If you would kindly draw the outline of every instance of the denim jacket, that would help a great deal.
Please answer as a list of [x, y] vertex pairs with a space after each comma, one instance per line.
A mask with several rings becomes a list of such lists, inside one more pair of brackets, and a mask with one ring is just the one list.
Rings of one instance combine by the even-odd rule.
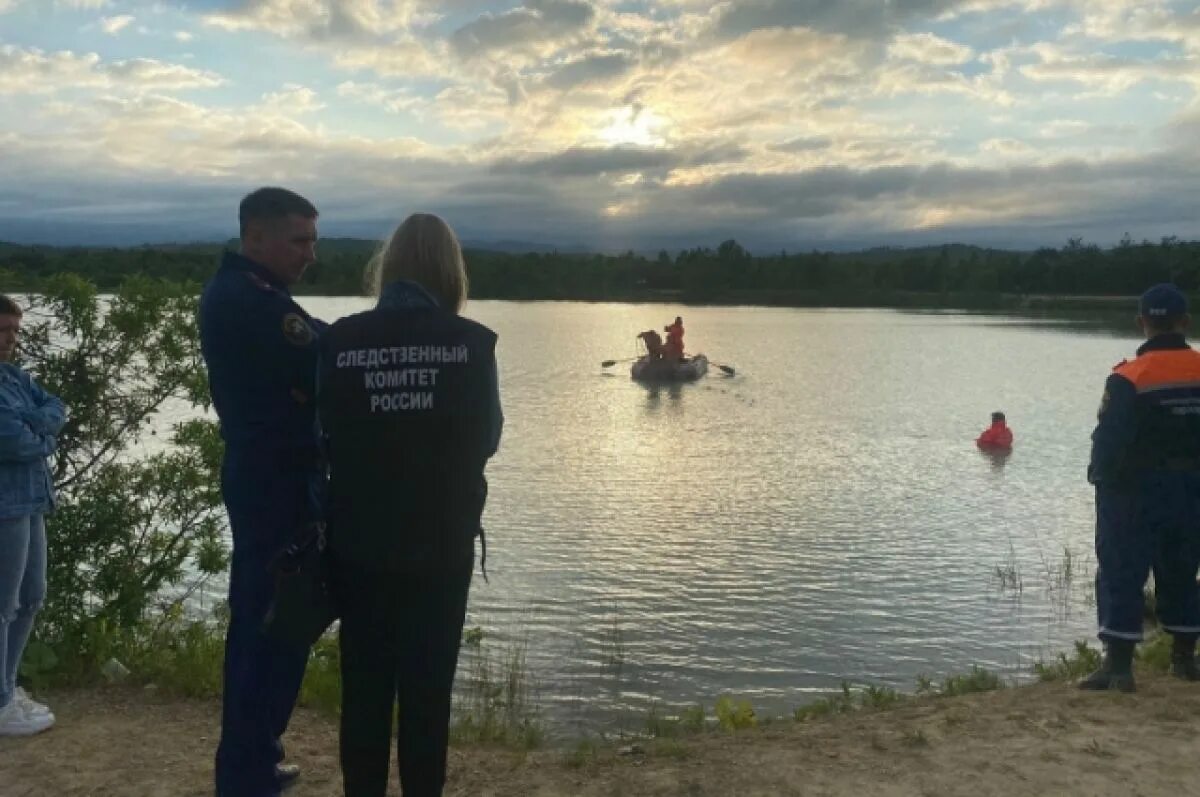
[[0, 520], [45, 513], [54, 507], [54, 492], [47, 459], [55, 451], [57, 435], [65, 424], [65, 409], [61, 400], [45, 391], [26, 373], [18, 367], [9, 363], [0, 363]]

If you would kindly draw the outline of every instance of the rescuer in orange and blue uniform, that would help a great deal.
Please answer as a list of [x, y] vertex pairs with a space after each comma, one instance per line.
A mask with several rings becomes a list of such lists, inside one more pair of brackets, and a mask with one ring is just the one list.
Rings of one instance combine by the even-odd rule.
[[1189, 681], [1200, 680], [1193, 653], [1200, 630], [1200, 592], [1196, 580], [1200, 557], [1200, 353], [1191, 349], [1183, 337], [1190, 320], [1184, 295], [1174, 285], [1162, 284], [1150, 288], [1140, 299], [1138, 323], [1147, 338], [1134, 360], [1120, 363], [1107, 380], [1093, 440], [1088, 479], [1096, 488], [1096, 550], [1098, 562], [1096, 590], [1100, 638], [1107, 648], [1101, 668], [1080, 683], [1081, 689], [1135, 691], [1131, 665], [1135, 644], [1142, 639], [1143, 588], [1150, 570], [1154, 571], [1158, 620], [1173, 639], [1171, 674]]
[[668, 359], [677, 361], [682, 359], [684, 355], [684, 345], [683, 341], [684, 333], [682, 318], [677, 316], [673, 324], [664, 327], [664, 330], [667, 334], [666, 342], [663, 348], [663, 356]]

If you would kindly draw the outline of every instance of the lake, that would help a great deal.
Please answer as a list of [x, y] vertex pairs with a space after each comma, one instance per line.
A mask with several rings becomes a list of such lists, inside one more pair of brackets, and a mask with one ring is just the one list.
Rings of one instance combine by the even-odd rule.
[[[751, 700], [759, 714], [782, 714], [846, 682], [914, 689], [918, 674], [936, 678], [981, 665], [1009, 677], [1029, 677], [1032, 663], [1095, 635], [1092, 491], [1085, 479], [1091, 432], [1105, 377], [1112, 365], [1135, 351], [1134, 335], [1024, 319], [943, 313], [478, 301], [464, 312], [497, 330], [505, 427], [501, 450], [489, 466], [490, 497], [486, 512], [489, 584], [475, 577], [467, 625], [483, 628], [487, 647], [524, 642], [538, 701], [552, 729], [577, 725], [599, 732], [638, 723], [652, 704], [669, 713], [728, 693]], [[737, 368], [732, 379], [715, 370], [697, 384], [650, 390], [629, 380], [627, 362], [604, 370], [601, 360], [634, 356], [636, 332], [665, 324], [683, 315], [688, 349]], [[994, 409], [1006, 412], [1017, 441], [1011, 458], [990, 459], [972, 444]], [[304, 307], [327, 321], [365, 307], [367, 300], [301, 297]]]

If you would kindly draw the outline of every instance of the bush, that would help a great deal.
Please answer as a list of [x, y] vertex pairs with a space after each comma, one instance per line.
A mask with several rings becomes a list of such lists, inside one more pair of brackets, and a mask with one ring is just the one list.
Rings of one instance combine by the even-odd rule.
[[[228, 561], [219, 477], [223, 449], [215, 421], [195, 417], [208, 407], [207, 379], [199, 351], [195, 287], [141, 278], [128, 279], [113, 296], [102, 297], [87, 279], [71, 274], [52, 276], [29, 302], [21, 357], [24, 365], [47, 390], [63, 399], [69, 412], [52, 468], [59, 503], [47, 521], [50, 544], [47, 599], [36, 628], [40, 662], [55, 658], [54, 668], [68, 672], [87, 672], [106, 660], [120, 634], [165, 620], [211, 575], [225, 571]], [[166, 418], [186, 418], [170, 426]]]

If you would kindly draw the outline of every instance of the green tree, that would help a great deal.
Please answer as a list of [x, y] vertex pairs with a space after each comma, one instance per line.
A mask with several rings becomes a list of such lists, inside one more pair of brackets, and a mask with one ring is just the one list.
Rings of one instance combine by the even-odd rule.
[[38, 623], [38, 640], [71, 657], [87, 660], [107, 628], [130, 629], [152, 616], [165, 617], [170, 613], [155, 610], [180, 601], [205, 577], [226, 570], [227, 560], [219, 482], [222, 447], [215, 422], [202, 416], [209, 397], [198, 342], [195, 287], [140, 277], [128, 279], [113, 296], [100, 296], [93, 284], [73, 274], [51, 277], [30, 301], [22, 350], [23, 363], [49, 391], [61, 397], [69, 410], [52, 468], [59, 504], [47, 521], [50, 547], [47, 600]]

